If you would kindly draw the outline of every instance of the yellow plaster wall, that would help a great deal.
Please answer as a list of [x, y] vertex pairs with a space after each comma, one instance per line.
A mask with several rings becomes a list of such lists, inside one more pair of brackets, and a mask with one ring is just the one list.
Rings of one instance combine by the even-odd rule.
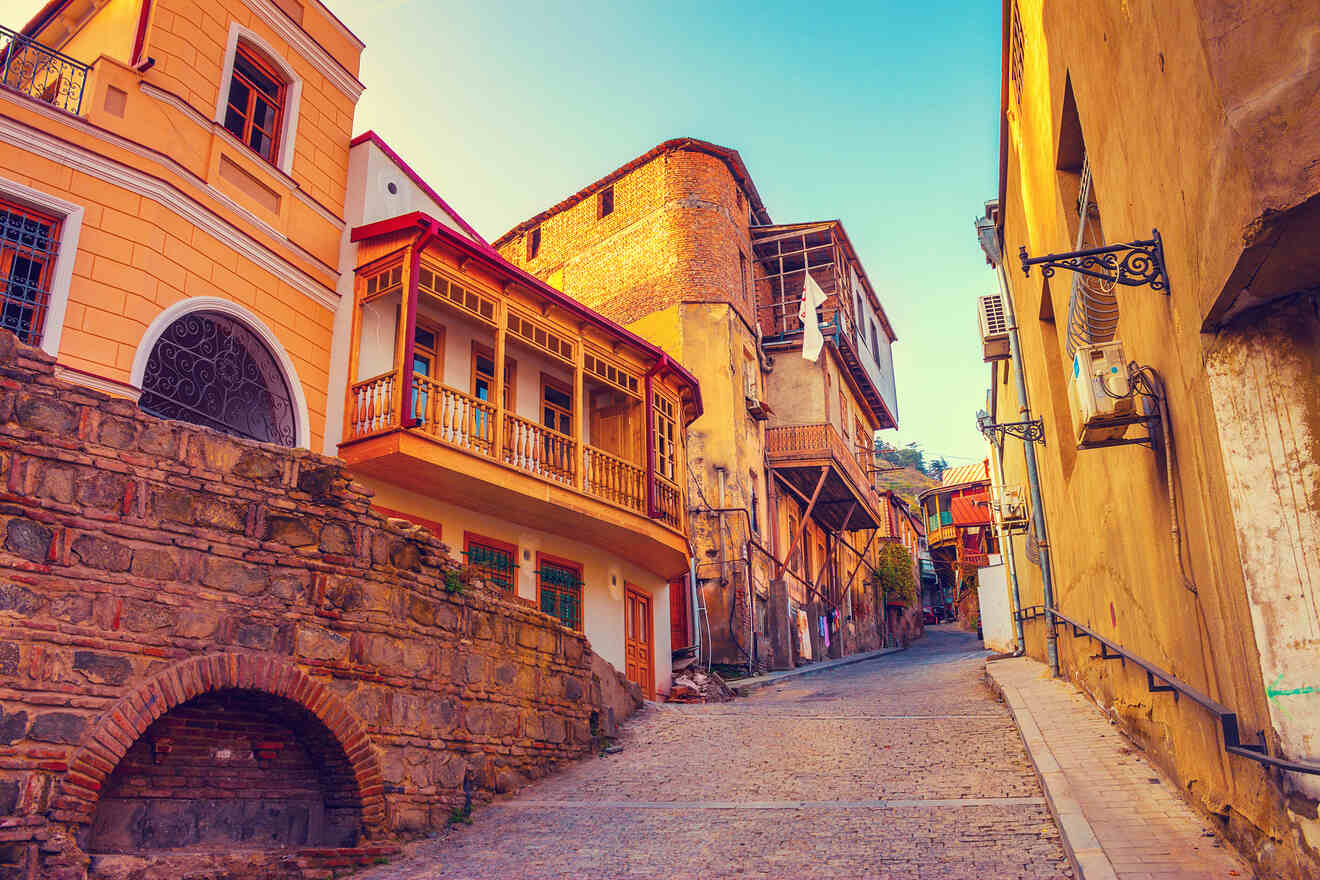
[[[1256, 210], [1260, 168], [1278, 156], [1253, 160], [1243, 152], [1220, 97], [1234, 92], [1209, 73], [1201, 8], [1193, 2], [1071, 2], [1045, 5], [1039, 0], [1017, 0], [1026, 37], [1023, 100], [1009, 86], [1005, 253], [1014, 256], [1022, 245], [1033, 255], [1073, 249], [1072, 200], [1056, 167], [1065, 83], [1071, 81], [1094, 177], [1107, 242], [1147, 238], [1153, 226], [1163, 234], [1172, 296], [1141, 288], [1117, 288], [1121, 315], [1118, 333], [1128, 358], [1158, 369], [1168, 389], [1187, 572], [1196, 591], [1186, 587], [1171, 537], [1164, 455], [1137, 446], [1077, 451], [1067, 392], [1066, 314], [1071, 278], [1066, 271], [1045, 282], [1035, 270], [1029, 278], [1007, 259], [1032, 408], [1045, 422], [1047, 444], [1038, 448], [1059, 610], [1179, 676], [1238, 712], [1244, 738], [1272, 727], [1252, 627], [1213, 398], [1204, 367], [1208, 349], [1200, 325], [1238, 257]], [[1315, 869], [1286, 813], [1283, 796], [1258, 764], [1225, 756], [1215, 721], [1195, 704], [1149, 693], [1143, 675], [1098, 658], [1095, 648], [1060, 629], [1059, 649], [1065, 671], [1122, 721], [1204, 809], [1227, 816], [1230, 833], [1285, 877]], [[1027, 561], [1024, 538], [1015, 537], [1014, 547], [1024, 606], [1042, 602], [1041, 572]], [[1011, 442], [1005, 459], [1006, 483], [1027, 484], [1021, 445]], [[999, 386], [998, 418], [1013, 421], [1019, 409], [1013, 384]], [[1043, 658], [1043, 624], [1026, 623], [1028, 650]], [[1272, 55], [1273, 46], [1260, 42], [1260, 58]], [[1270, 15], [1306, 16], [1275, 8]], [[1260, 846], [1271, 837], [1286, 846]]]

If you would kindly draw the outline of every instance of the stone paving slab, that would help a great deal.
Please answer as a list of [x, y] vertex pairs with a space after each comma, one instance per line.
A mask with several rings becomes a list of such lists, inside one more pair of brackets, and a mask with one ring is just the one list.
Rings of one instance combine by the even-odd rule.
[[773, 672], [758, 676], [734, 680], [729, 683], [730, 688], [740, 696], [746, 696], [755, 690], [784, 680], [813, 674], [874, 659], [904, 650], [900, 647], [891, 647], [868, 652], [863, 652], [832, 660], [816, 662], [792, 669]]
[[937, 627], [903, 653], [777, 682], [727, 704], [652, 704], [620, 732], [621, 752], [574, 763], [510, 796], [476, 806], [471, 825], [461, 825], [409, 846], [407, 854], [357, 876], [353, 880], [388, 880], [604, 878], [822, 880], [937, 880], [1067, 880], [1074, 875], [1038, 781], [1008, 711], [985, 686], [984, 651], [971, 635]]
[[1064, 680], [1050, 678], [1047, 665], [1023, 656], [986, 663], [987, 676], [1002, 693], [1035, 766], [1070, 858], [1082, 880], [1212, 880], [1255, 877], [1247, 863], [1217, 837], [1210, 823], [1181, 799], [1175, 785], [1164, 778], [1082, 692]]

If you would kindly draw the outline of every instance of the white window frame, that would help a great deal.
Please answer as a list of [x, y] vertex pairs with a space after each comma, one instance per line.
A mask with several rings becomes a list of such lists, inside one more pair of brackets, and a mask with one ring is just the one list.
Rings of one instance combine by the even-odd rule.
[[83, 206], [48, 194], [8, 178], [0, 177], [0, 195], [61, 221], [61, 232], [58, 248], [52, 268], [48, 303], [39, 348], [53, 357], [58, 356], [65, 319], [84, 210]]
[[[269, 63], [277, 69], [285, 80], [285, 105], [282, 109], [283, 114], [278, 151], [274, 164], [283, 173], [290, 174], [292, 164], [303, 82], [279, 53], [257, 34], [235, 22], [231, 22], [228, 34], [224, 61], [213, 120], [228, 134], [224, 124], [227, 101], [238, 43], [242, 41], [255, 50]], [[244, 144], [244, 148], [251, 152], [251, 148]]]
[[295, 367], [278, 338], [257, 315], [241, 305], [219, 297], [195, 297], [180, 301], [162, 311], [148, 327], [136, 350], [130, 376], [131, 385], [140, 392], [151, 353], [164, 332], [178, 319], [192, 312], [205, 311], [222, 313], [239, 321], [256, 335], [279, 364], [285, 382], [289, 389], [294, 409], [297, 448], [310, 449], [310, 418], [303, 388]]

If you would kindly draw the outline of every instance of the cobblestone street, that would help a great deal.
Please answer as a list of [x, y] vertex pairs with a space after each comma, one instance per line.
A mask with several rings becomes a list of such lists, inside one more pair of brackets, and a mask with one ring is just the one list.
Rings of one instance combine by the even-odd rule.
[[939, 626], [905, 652], [777, 684], [724, 705], [652, 705], [622, 734], [622, 753], [583, 761], [510, 797], [476, 809], [472, 824], [416, 846], [408, 857], [357, 876], [374, 880], [428, 880], [432, 878], [726, 877], [1047, 878], [1072, 876], [1060, 839], [1012, 720], [983, 684], [980, 644], [967, 634]]

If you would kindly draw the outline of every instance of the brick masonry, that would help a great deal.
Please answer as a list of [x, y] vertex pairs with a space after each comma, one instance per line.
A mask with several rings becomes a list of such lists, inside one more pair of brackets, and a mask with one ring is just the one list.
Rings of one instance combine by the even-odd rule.
[[[0, 333], [0, 815], [0, 875], [59, 879], [114, 875], [126, 857], [186, 855], [189, 847], [225, 843], [229, 876], [319, 876], [380, 857], [383, 843], [444, 825], [466, 794], [509, 791], [592, 748], [594, 719], [607, 729], [641, 701], [580, 635], [536, 611], [486, 591], [427, 530], [371, 513], [369, 491], [355, 484], [339, 460], [242, 441], [209, 430], [147, 417], [133, 406], [53, 379], [51, 358]], [[180, 876], [167, 859], [132, 865], [137, 877]], [[275, 847], [280, 871], [252, 868]]]

